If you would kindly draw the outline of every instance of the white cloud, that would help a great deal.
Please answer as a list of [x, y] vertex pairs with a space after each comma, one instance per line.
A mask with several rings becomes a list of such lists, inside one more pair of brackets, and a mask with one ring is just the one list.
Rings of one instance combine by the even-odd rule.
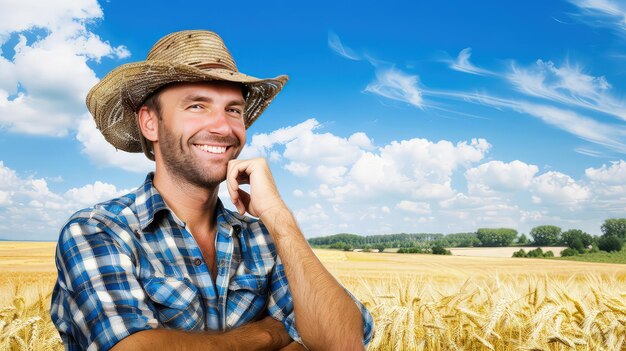
[[[90, 60], [97, 62], [104, 57], [126, 58], [130, 53], [123, 46], [113, 47], [88, 29], [89, 22], [103, 17], [102, 11], [96, 1], [59, 1], [43, 3], [29, 0], [4, 4], [0, 21], [0, 42], [4, 42], [12, 36], [16, 35], [20, 38], [14, 49], [15, 54], [10, 58], [3, 56], [0, 60], [1, 76], [4, 82], [0, 86], [0, 124], [12, 132], [56, 136], [64, 136], [71, 130], [76, 128], [80, 117], [86, 110], [84, 102], [88, 90], [98, 81], [94, 72], [86, 65]], [[42, 30], [42, 34], [36, 37], [32, 34], [32, 30]]]
[[430, 214], [432, 211], [429, 203], [409, 201], [407, 200], [403, 200], [396, 204], [396, 208], [405, 211], [417, 214]]
[[309, 173], [310, 166], [304, 163], [294, 162], [289, 162], [291, 163], [285, 165], [284, 168], [289, 171], [295, 175], [300, 176], [305, 176]]
[[626, 163], [623, 159], [615, 162], [612, 162], [610, 166], [604, 164], [599, 168], [587, 168], [585, 171], [585, 175], [590, 179], [594, 181], [601, 182], [610, 185], [626, 185]]
[[285, 146], [285, 151], [283, 155], [286, 159], [296, 162], [306, 163], [310, 165], [316, 164], [330, 166], [343, 166], [351, 163], [359, 157], [361, 153], [359, 146], [351, 143], [348, 139], [339, 137], [329, 133], [320, 134], [309, 131], [298, 134], [298, 137], [288, 142]]
[[577, 6], [582, 10], [584, 15], [591, 17], [591, 21], [587, 22], [594, 25], [612, 25], [621, 30], [626, 30], [626, 5], [622, 2], [610, 0], [570, 0], [571, 3]]
[[[129, 192], [129, 190], [119, 190], [113, 185], [97, 181], [79, 188], [72, 188], [63, 193], [57, 193], [50, 190], [45, 178], [21, 177], [13, 170], [6, 166], [0, 160], [0, 221], [4, 225], [0, 233], [4, 239], [22, 240], [26, 239], [37, 240], [47, 240], [54, 239], [62, 225], [72, 213], [80, 209], [108, 199], [116, 197]], [[20, 233], [18, 236], [12, 233]]]
[[513, 65], [510, 73], [506, 75], [508, 81], [512, 83], [517, 90], [528, 95], [561, 103], [572, 107], [576, 106], [613, 115], [626, 121], [626, 103], [610, 94], [611, 86], [603, 75], [598, 77], [585, 74], [580, 66], [571, 64], [567, 62], [559, 68], [551, 61], [545, 62], [541, 60], [537, 60], [535, 67], [523, 68]]
[[470, 194], [489, 194], [493, 191], [500, 192], [511, 192], [524, 190], [529, 187], [534, 176], [538, 171], [538, 167], [534, 165], [529, 165], [518, 160], [509, 163], [505, 163], [501, 161], [491, 161], [476, 167], [467, 170], [465, 174], [468, 184], [468, 190]]
[[331, 185], [336, 185], [341, 184], [346, 173], [348, 169], [342, 166], [333, 167], [329, 167], [324, 165], [319, 165], [316, 169], [315, 173], [320, 180], [325, 183]]
[[354, 51], [347, 47], [343, 45], [338, 35], [331, 31], [329, 31], [328, 36], [328, 45], [334, 52], [343, 57], [348, 59], [357, 61], [362, 60]]
[[407, 103], [416, 107], [423, 107], [423, 101], [422, 92], [419, 86], [419, 77], [416, 75], [411, 75], [394, 68], [380, 69], [376, 71], [376, 80], [367, 85], [365, 91], [391, 99]]
[[311, 118], [294, 126], [291, 126], [278, 129], [269, 134], [262, 133], [253, 135], [249, 144], [246, 145], [242, 151], [239, 158], [246, 159], [256, 157], [266, 157], [272, 148], [279, 145], [283, 145], [295, 139], [302, 134], [310, 134], [315, 130], [321, 127], [320, 123], [315, 119]]
[[298, 189], [294, 189], [292, 193], [295, 197], [302, 197], [304, 196], [304, 192], [302, 190]]
[[568, 132], [580, 138], [606, 147], [621, 153], [626, 153], [626, 145], [623, 140], [626, 130], [623, 126], [606, 124], [578, 114], [578, 113], [550, 106], [525, 103], [520, 103], [517, 107], [519, 111], [524, 112], [532, 116], [539, 118], [545, 122]]
[[82, 152], [88, 156], [92, 163], [100, 167], [111, 166], [117, 167], [131, 172], [144, 173], [154, 170], [154, 162], [148, 160], [143, 153], [130, 153], [117, 150], [105, 140], [103, 135], [97, 130], [94, 119], [87, 115], [79, 121], [77, 139], [83, 146]]
[[531, 187], [531, 192], [533, 195], [533, 202], [538, 204], [563, 206], [571, 209], [579, 206], [590, 197], [591, 191], [587, 186], [579, 184], [568, 175], [558, 172], [551, 171], [534, 178]]
[[588, 141], [608, 148], [621, 153], [626, 153], [626, 144], [624, 141], [626, 134], [626, 128], [619, 124], [609, 124], [598, 121], [573, 111], [558, 107], [530, 103], [525, 101], [520, 101], [495, 97], [483, 94], [450, 93], [445, 95], [455, 98], [497, 108], [505, 108], [514, 110], [540, 119], [546, 123], [572, 134], [580, 138]]
[[303, 224], [307, 223], [316, 222], [321, 222], [325, 221], [329, 218], [324, 209], [322, 205], [317, 203], [309, 207], [296, 211], [295, 211], [294, 215], [298, 222]]
[[471, 48], [466, 48], [459, 52], [456, 61], [450, 63], [450, 67], [455, 70], [467, 73], [479, 75], [486, 75], [493, 74], [493, 72], [480, 68], [476, 66], [470, 62], [471, 52]]

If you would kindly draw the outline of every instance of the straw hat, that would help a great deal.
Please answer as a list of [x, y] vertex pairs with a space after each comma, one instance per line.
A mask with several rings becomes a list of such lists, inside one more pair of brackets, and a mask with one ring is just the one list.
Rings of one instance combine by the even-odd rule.
[[121, 65], [110, 72], [89, 91], [86, 100], [87, 107], [95, 119], [96, 125], [107, 141], [116, 148], [129, 152], [144, 152], [149, 159], [154, 159], [151, 149], [151, 143], [147, 142], [139, 130], [136, 113], [148, 96], [164, 85], [177, 82], [192, 82], [218, 80], [242, 83], [246, 86], [247, 94], [244, 118], [246, 129], [256, 120], [286, 83], [289, 78], [285, 75], [267, 79], [261, 79], [239, 73], [232, 57], [222, 40], [216, 33], [202, 30], [189, 30], [172, 33], [160, 39], [151, 49], [145, 61]]

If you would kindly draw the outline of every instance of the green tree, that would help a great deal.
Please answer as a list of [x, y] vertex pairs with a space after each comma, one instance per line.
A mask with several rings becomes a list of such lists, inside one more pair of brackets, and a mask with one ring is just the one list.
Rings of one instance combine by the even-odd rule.
[[579, 253], [576, 249], [570, 248], [569, 247], [561, 251], [561, 255], [562, 257], [573, 256], [578, 255]]
[[432, 247], [431, 251], [433, 254], [442, 255], [451, 255], [451, 252], [443, 247], [437, 245]]
[[531, 250], [527, 253], [527, 257], [537, 258], [539, 257], [543, 257], [544, 254], [542, 249], [541, 248], [537, 248], [533, 250]]
[[492, 247], [497, 246], [508, 246], [514, 241], [518, 234], [515, 229], [505, 228], [481, 228], [477, 230], [476, 235], [482, 246], [488, 246]]
[[555, 245], [559, 242], [561, 234], [561, 228], [557, 226], [549, 225], [541, 225], [543, 226], [538, 226], [531, 229], [530, 234], [533, 238], [534, 244], [539, 246], [546, 245]]
[[561, 238], [561, 243], [565, 245], [569, 248], [575, 249], [580, 253], [584, 253], [587, 249], [593, 242], [593, 237], [587, 233], [581, 230], [577, 229], [570, 229], [570, 230], [563, 232]]
[[512, 257], [527, 257], [527, 253], [523, 250], [525, 249], [521, 249], [513, 253]]
[[524, 233], [522, 233], [519, 237], [517, 241], [518, 244], [522, 244], [523, 245], [528, 244], [529, 240], [528, 239]]
[[610, 219], [606, 219], [602, 225], [601, 230], [604, 236], [615, 236], [622, 239], [622, 240], [626, 239], [626, 218], [612, 218]]
[[616, 236], [612, 235], [607, 235], [609, 236], [604, 236], [599, 239], [598, 242], [598, 246], [600, 250], [609, 252], [616, 251], [621, 251], [622, 247], [623, 247], [623, 243], [622, 239]]
[[379, 252], [383, 252], [385, 248], [385, 245], [379, 244], [381, 245], [377, 245], [375, 246], [377, 250], [378, 249]]

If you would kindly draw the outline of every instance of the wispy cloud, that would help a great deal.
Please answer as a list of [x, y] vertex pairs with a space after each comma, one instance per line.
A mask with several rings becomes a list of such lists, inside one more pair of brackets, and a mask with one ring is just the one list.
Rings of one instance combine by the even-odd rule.
[[603, 158], [607, 157], [605, 153], [596, 150], [592, 150], [588, 148], [580, 147], [577, 148], [573, 150], [576, 152], [587, 156], [598, 158]]
[[423, 107], [423, 102], [422, 92], [419, 86], [419, 77], [416, 75], [411, 75], [395, 68], [381, 69], [376, 72], [376, 80], [367, 85], [364, 91], [379, 95], [390, 99], [408, 103], [416, 107]]
[[328, 36], [328, 45], [334, 52], [343, 57], [348, 59], [358, 61], [362, 58], [358, 55], [351, 49], [343, 45], [338, 35], [331, 31], [329, 31]]
[[592, 76], [585, 73], [579, 65], [572, 65], [568, 62], [559, 67], [550, 61], [537, 60], [535, 67], [522, 68], [514, 64], [506, 77], [516, 90], [528, 95], [553, 101], [572, 106], [577, 106], [604, 113], [626, 120], [626, 103], [612, 96], [610, 92], [611, 86], [604, 76]]
[[471, 52], [471, 48], [464, 48], [458, 55], [456, 61], [450, 62], [450, 67], [455, 70], [467, 73], [479, 75], [492, 75], [493, 73], [491, 71], [477, 67], [472, 63], [470, 62]]
[[499, 109], [509, 109], [541, 119], [544, 122], [576, 136], [582, 139], [608, 148], [626, 155], [626, 128], [621, 125], [604, 123], [570, 110], [552, 106], [532, 103], [521, 100], [508, 99], [496, 97], [484, 94], [472, 93], [442, 93], [439, 95], [452, 98], [493, 107]]
[[[590, 17], [591, 21], [586, 21], [593, 25], [609, 25], [615, 27], [620, 30], [626, 31], [626, 5], [623, 1], [605, 0], [571, 0], [569, 1], [581, 10], [583, 15]], [[594, 21], [599, 18], [603, 21]]]

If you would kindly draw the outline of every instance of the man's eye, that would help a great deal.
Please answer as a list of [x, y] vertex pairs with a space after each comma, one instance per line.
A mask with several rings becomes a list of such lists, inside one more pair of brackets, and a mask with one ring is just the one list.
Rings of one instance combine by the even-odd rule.
[[242, 110], [235, 108], [232, 108], [228, 109], [228, 112], [239, 114], [239, 115], [242, 114]]
[[203, 107], [202, 105], [198, 104], [195, 104], [191, 105], [187, 108], [190, 109], [202, 109]]

